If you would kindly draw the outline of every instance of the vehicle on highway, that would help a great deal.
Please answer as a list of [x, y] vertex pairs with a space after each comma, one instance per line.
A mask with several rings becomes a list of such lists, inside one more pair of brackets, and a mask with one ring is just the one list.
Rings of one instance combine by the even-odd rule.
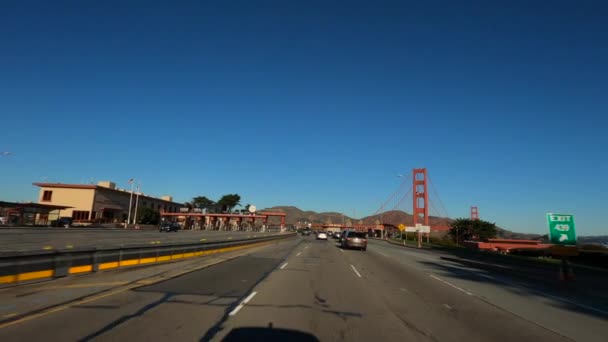
[[179, 224], [176, 222], [163, 222], [160, 227], [159, 230], [161, 232], [177, 232], [180, 228]]
[[311, 230], [309, 230], [305, 229], [307, 230], [302, 230], [301, 234], [303, 235], [301, 236], [309, 236], [311, 234]]
[[69, 228], [73, 223], [73, 219], [70, 217], [60, 217], [59, 219], [51, 221], [51, 222], [50, 226], [55, 227], [62, 227]]
[[343, 230], [339, 239], [339, 241], [341, 244], [344, 240], [349, 231], [350, 230], [344, 230], [344, 232]]
[[341, 246], [345, 249], [356, 248], [360, 249], [365, 251], [367, 247], [367, 234], [364, 232], [347, 231], [342, 240]]
[[339, 240], [340, 240], [341, 236], [342, 236], [341, 232], [336, 232], [333, 234], [333, 238]]
[[326, 233], [322, 232], [320, 232], [319, 234], [318, 232], [316, 239], [319, 240], [327, 240], [328, 238]]

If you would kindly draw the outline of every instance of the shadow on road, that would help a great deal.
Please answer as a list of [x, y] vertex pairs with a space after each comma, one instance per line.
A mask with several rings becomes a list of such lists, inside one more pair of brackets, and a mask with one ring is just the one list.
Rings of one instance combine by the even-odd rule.
[[548, 305], [567, 310], [582, 313], [590, 316], [608, 319], [608, 301], [604, 292], [596, 292], [601, 288], [606, 287], [605, 282], [591, 288], [576, 282], [559, 281], [557, 272], [548, 275], [549, 279], [536, 280], [532, 278], [521, 277], [511, 274], [508, 269], [501, 272], [496, 270], [479, 268], [473, 269], [462, 269], [469, 264], [460, 264], [443, 262], [418, 261], [419, 263], [438, 270], [440, 275], [472, 281], [479, 283], [488, 283], [507, 290], [521, 296], [541, 298], [548, 301]]

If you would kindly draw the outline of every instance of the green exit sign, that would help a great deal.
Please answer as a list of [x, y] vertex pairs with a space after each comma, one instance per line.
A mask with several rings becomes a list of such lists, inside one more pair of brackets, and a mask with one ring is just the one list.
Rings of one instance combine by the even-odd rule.
[[575, 229], [574, 216], [569, 214], [563, 214], [547, 213], [547, 219], [549, 230], [549, 234], [550, 242], [557, 245], [576, 245], [576, 233]]

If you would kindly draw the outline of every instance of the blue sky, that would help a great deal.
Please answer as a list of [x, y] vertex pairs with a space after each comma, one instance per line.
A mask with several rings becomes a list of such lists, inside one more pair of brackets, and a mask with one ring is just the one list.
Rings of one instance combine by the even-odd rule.
[[600, 1], [386, 1], [39, 1], [1, 1], [0, 10], [0, 108], [2, 127], [0, 150], [14, 153], [0, 158], [0, 198], [7, 200], [36, 200], [37, 189], [30, 183], [43, 180], [71, 183], [112, 180], [127, 188], [126, 180], [134, 176], [141, 181], [144, 192], [157, 195], [170, 194], [182, 202], [200, 194], [216, 199], [226, 193], [240, 193], [244, 202], [261, 206], [294, 205], [306, 210], [356, 212], [357, 217], [372, 214], [400, 184], [396, 174], [408, 174], [413, 167], [426, 167], [450, 217], [466, 217], [472, 204], [478, 206], [482, 217], [514, 231], [544, 233], [546, 211], [575, 213], [579, 235], [608, 234], [603, 214], [607, 203], [608, 145], [604, 134], [608, 123], [608, 39], [607, 5]]

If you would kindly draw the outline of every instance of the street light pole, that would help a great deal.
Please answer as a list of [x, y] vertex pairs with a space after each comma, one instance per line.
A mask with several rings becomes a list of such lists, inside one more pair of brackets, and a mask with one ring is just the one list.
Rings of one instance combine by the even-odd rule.
[[136, 198], [135, 205], [134, 220], [134, 224], [137, 224], [137, 218], [138, 204], [138, 200], [140, 192], [140, 183], [138, 183], [137, 187]]
[[133, 195], [134, 179], [130, 179], [129, 182], [131, 185], [131, 191], [130, 195], [129, 208], [127, 221], [125, 226], [125, 230], [127, 228], [129, 223], [130, 223], [131, 214], [132, 204]]

